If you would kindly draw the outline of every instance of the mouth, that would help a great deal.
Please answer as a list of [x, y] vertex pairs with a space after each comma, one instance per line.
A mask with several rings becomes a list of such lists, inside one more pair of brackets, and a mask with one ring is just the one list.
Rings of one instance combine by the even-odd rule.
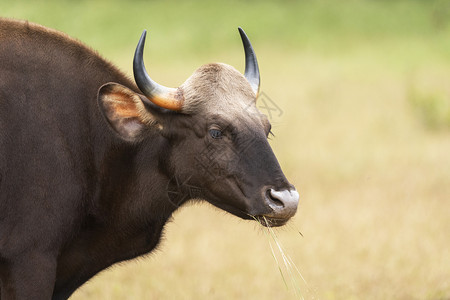
[[277, 227], [285, 225], [289, 220], [291, 218], [276, 218], [262, 215], [260, 216], [255, 216], [255, 220], [257, 220], [262, 226], [267, 227]]
[[[243, 219], [253, 219], [265, 227], [279, 227], [285, 225], [295, 214], [297, 210], [298, 198], [298, 194], [295, 188], [291, 190], [283, 190], [279, 191], [271, 189], [265, 190], [263, 195], [263, 199], [249, 199], [238, 184], [239, 190], [235, 189], [233, 194], [238, 195], [234, 201], [223, 201], [220, 196], [211, 193], [207, 201], [217, 207], [234, 215]], [[239, 203], [246, 203], [245, 207], [240, 207]]]

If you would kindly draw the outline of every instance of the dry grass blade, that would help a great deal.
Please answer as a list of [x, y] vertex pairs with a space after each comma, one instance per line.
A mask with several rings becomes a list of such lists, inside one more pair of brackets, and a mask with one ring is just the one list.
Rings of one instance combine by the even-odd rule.
[[298, 234], [302, 237], [304, 237], [300, 230], [292, 223], [287, 223], [286, 225], [290, 227], [292, 230], [298, 233], [300, 233]]
[[272, 255], [276, 263], [281, 276], [285, 285], [287, 290], [289, 289], [288, 285], [285, 278], [282, 270], [277, 258], [271, 242], [269, 234], [265, 231], [267, 236], [268, 240]]
[[271, 239], [276, 244], [280, 255], [283, 261], [285, 269], [288, 272], [294, 292], [295, 296], [300, 299], [304, 299], [298, 280], [295, 275], [297, 275], [291, 270], [295, 268], [295, 270], [305, 284], [307, 285], [306, 281], [293, 261], [285, 252], [280, 242], [278, 237], [270, 225], [269, 221], [263, 216], [264, 223], [270, 226], [267, 226], [267, 235], [269, 240], [269, 244], [271, 248], [272, 254], [274, 257], [286, 286], [289, 289], [280, 265], [277, 259], [272, 246]]
[[[271, 253], [277, 265], [279, 271], [287, 290], [289, 289], [288, 285], [286, 281], [281, 267], [274, 250], [271, 242], [270, 235], [267, 231], [264, 230], [265, 235], [266, 234], [271, 251]], [[261, 223], [261, 220], [260, 220], [254, 216], [250, 215], [256, 222]], [[267, 220], [264, 216], [264, 221], [267, 225]]]
[[[279, 240], [278, 236], [276, 234], [271, 227], [269, 229], [272, 233], [275, 239], [276, 239], [277, 245], [280, 249], [280, 253], [281, 252], [283, 256], [285, 256], [288, 261], [289, 263], [290, 261], [290, 266], [293, 266], [297, 272], [300, 277], [301, 277], [303, 281], [306, 285], [308, 284], [301, 273], [298, 268], [293, 261], [290, 256], [286, 256], [285, 254], [286, 252], [282, 246], [281, 243], [278, 242]], [[303, 237], [303, 236], [300, 231], [296, 229], [293, 225], [290, 224], [292, 229], [293, 228], [296, 231]]]

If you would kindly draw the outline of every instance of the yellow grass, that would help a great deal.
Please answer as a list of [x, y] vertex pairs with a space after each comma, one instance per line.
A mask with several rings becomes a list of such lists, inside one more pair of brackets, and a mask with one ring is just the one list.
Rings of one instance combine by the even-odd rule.
[[[450, 297], [450, 133], [446, 130], [429, 131], [412, 111], [407, 92], [412, 83], [416, 88], [438, 90], [450, 97], [450, 66], [445, 64], [419, 64], [412, 71], [383, 59], [383, 54], [362, 49], [346, 55], [328, 57], [307, 52], [285, 53], [280, 61], [275, 48], [260, 51], [263, 84], [262, 90], [283, 109], [284, 115], [273, 120], [275, 137], [271, 143], [287, 176], [300, 192], [301, 200], [297, 215], [290, 226], [275, 231], [285, 250], [306, 280], [307, 285], [297, 278], [301, 296], [307, 299], [442, 299]], [[100, 274], [74, 294], [74, 299], [297, 299], [295, 288], [290, 283], [291, 277], [285, 275], [287, 289], [280, 274], [263, 229], [253, 221], [242, 221], [205, 204], [185, 207], [175, 213], [174, 220], [167, 227], [165, 238], [158, 251], [146, 258], [117, 266]], [[173, 85], [191, 70], [161, 64], [152, 66], [159, 76]], [[231, 56], [228, 62], [239, 66], [240, 60]], [[299, 228], [303, 237], [293, 228]]]

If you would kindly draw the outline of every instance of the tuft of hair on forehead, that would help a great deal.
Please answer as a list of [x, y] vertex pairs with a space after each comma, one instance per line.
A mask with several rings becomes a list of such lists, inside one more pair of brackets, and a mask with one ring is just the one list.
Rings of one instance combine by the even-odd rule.
[[226, 109], [230, 107], [239, 107], [243, 108], [253, 101], [255, 101], [255, 95], [247, 79], [238, 71], [233, 67], [229, 65], [221, 63], [210, 63], [202, 66], [195, 71], [180, 87], [183, 93], [185, 101], [183, 107], [183, 112], [190, 113], [209, 111], [213, 108], [216, 110]]

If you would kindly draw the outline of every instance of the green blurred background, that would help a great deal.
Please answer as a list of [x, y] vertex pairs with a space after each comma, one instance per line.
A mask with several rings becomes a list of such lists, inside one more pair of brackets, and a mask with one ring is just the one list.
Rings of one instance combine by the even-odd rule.
[[287, 176], [299, 188], [301, 199], [298, 214], [287, 228], [275, 230], [278, 238], [304, 277], [306, 284], [294, 270], [292, 276], [277, 257], [286, 278], [284, 282], [270, 249], [269, 240], [263, 229], [253, 222], [243, 221], [219, 211], [207, 204], [183, 207], [167, 227], [165, 238], [158, 251], [146, 258], [116, 266], [100, 274], [74, 294], [73, 299], [293, 299], [301, 296], [307, 299], [447, 299], [450, 295], [450, 89], [450, 1], [391, 0], [291, 1], [100, 1], [19, 1], [0, 2], [0, 16], [29, 20], [65, 32], [92, 47], [131, 76], [131, 63], [135, 45], [143, 29], [149, 29], [145, 55], [147, 68], [154, 79], [167, 86], [178, 86], [200, 65], [216, 61], [225, 62], [243, 71], [244, 58], [237, 27], [242, 26], [250, 37], [259, 59], [262, 79], [261, 91], [283, 110], [283, 115], [272, 117], [275, 136], [271, 143]]

